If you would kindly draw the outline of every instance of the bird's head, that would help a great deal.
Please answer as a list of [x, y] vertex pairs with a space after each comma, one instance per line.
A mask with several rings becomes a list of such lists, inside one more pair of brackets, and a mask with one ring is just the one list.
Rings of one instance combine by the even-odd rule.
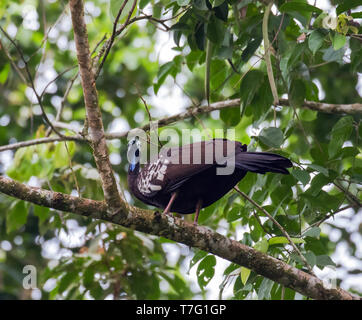
[[136, 167], [140, 160], [140, 150], [141, 146], [140, 142], [139, 137], [135, 136], [137, 137], [132, 138], [128, 143], [128, 150], [127, 155], [128, 161], [130, 165], [129, 167], [130, 171], [134, 171]]

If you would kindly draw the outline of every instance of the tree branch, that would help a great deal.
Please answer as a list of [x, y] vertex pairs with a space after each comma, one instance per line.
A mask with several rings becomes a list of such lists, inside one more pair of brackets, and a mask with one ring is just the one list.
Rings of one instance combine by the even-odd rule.
[[42, 112], [42, 116], [45, 122], [51, 127], [53, 131], [61, 137], [63, 136], [60, 132], [56, 130], [46, 114], [42, 101], [42, 96], [39, 95], [35, 87], [35, 84], [28, 65], [28, 61], [25, 58], [23, 52], [19, 46], [16, 43], [7, 33], [0, 25], [0, 30], [4, 35], [11, 43], [13, 45], [25, 66], [25, 72], [28, 79], [27, 80], [26, 84], [30, 86], [37, 100]]
[[259, 274], [313, 299], [356, 300], [361, 299], [340, 288], [327, 288], [320, 279], [291, 266], [284, 262], [254, 249], [234, 240], [228, 238], [203, 226], [196, 226], [178, 218], [160, 214], [127, 205], [125, 208], [121, 208], [122, 212], [111, 216], [108, 213], [107, 206], [104, 202], [76, 197], [61, 193], [28, 186], [8, 178], [0, 176], [0, 191], [10, 196], [39, 205], [96, 219], [100, 219], [152, 235], [161, 236], [174, 241], [209, 252], [227, 260], [250, 269]]
[[98, 104], [98, 97], [95, 82], [94, 74], [92, 71], [92, 63], [89, 46], [87, 31], [84, 16], [84, 9], [82, 0], [70, 0], [70, 8], [74, 33], [79, 69], [83, 91], [89, 129], [89, 134], [93, 150], [94, 157], [101, 179], [105, 200], [108, 205], [111, 216], [122, 209], [121, 208], [125, 209], [125, 203], [121, 201], [116, 182], [109, 159], [109, 156], [105, 137], [101, 113]]
[[86, 141], [83, 137], [79, 136], [64, 136], [60, 137], [47, 137], [35, 139], [27, 141], [18, 142], [3, 146], [0, 146], [0, 152], [2, 152], [8, 150], [14, 150], [25, 147], [47, 143], [50, 143], [62, 141], [69, 141], [86, 142]]
[[[160, 127], [169, 125], [178, 121], [181, 121], [196, 116], [209, 113], [213, 111], [225, 109], [225, 108], [240, 107], [240, 98], [215, 102], [209, 105], [197, 106], [191, 106], [181, 113], [171, 116], [162, 118], [158, 120], [158, 126]], [[316, 111], [329, 113], [362, 114], [362, 104], [357, 103], [353, 104], [331, 104], [309, 101], [305, 101], [302, 106], [302, 107]], [[21, 142], [0, 147], [0, 151], [11, 150], [36, 144], [47, 143], [58, 141], [72, 140], [82, 142], [83, 137], [78, 136], [72, 137], [67, 137], [59, 138], [39, 139]], [[128, 136], [129, 130], [117, 133], [105, 133], [105, 138], [108, 140], [118, 139]], [[79, 132], [76, 128], [72, 128], [71, 125], [56, 121], [52, 124], [56, 127], [70, 130], [75, 132]], [[283, 106], [290, 107], [289, 99], [279, 99], [279, 105]], [[149, 123], [139, 128], [143, 130], [149, 130], [150, 128]]]
[[[357, 114], [362, 114], [362, 103], [346, 104], [330, 104], [321, 102], [309, 101], [305, 101], [302, 105], [301, 107], [309, 109], [320, 112], [335, 114], [348, 114], [352, 115]], [[279, 105], [281, 106], [285, 106], [290, 107], [290, 103], [288, 99], [280, 99], [279, 101]]]

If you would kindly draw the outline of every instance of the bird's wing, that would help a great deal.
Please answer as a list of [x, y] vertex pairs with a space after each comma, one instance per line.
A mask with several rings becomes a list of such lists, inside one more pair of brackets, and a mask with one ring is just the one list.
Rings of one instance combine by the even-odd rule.
[[158, 158], [148, 164], [141, 170], [137, 183], [139, 191], [146, 197], [153, 197], [159, 192], [163, 191], [168, 193], [176, 190], [184, 183], [192, 177], [205, 170], [213, 166], [223, 166], [228, 159], [232, 158], [238, 148], [246, 149], [241, 143], [222, 139], [213, 139], [213, 140], [197, 142], [189, 145], [185, 145], [181, 147], [163, 148], [159, 154]]

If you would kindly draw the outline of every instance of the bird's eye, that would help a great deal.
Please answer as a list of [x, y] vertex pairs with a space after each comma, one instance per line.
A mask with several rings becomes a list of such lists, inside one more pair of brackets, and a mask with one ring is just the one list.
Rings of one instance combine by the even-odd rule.
[[135, 156], [138, 157], [139, 157], [139, 150], [138, 148], [135, 152]]

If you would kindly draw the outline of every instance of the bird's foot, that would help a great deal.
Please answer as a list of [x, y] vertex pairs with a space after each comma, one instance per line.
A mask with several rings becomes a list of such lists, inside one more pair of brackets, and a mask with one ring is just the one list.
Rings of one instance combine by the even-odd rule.
[[171, 217], [173, 216], [171, 212], [167, 211], [164, 211], [163, 214], [164, 214]]

